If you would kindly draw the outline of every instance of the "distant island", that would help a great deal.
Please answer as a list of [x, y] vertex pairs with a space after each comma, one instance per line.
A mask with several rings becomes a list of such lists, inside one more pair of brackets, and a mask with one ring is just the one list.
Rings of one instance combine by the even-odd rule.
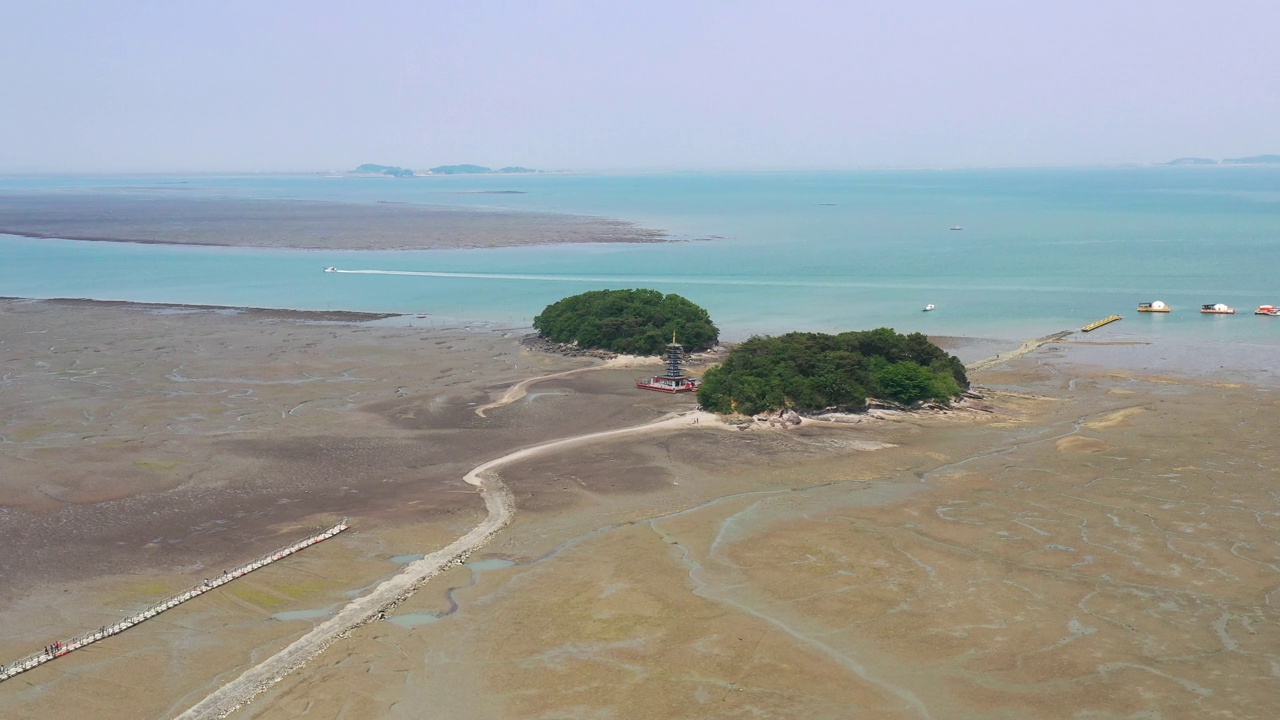
[[431, 175], [486, 174], [525, 174], [540, 173], [544, 171], [517, 166], [507, 166], [496, 170], [488, 167], [470, 164], [448, 165], [433, 167], [428, 170], [419, 172], [408, 168], [370, 163], [365, 163], [352, 170], [350, 174], [363, 175], [381, 175], [393, 177], [409, 177]]
[[432, 174], [517, 174], [537, 173], [542, 171], [516, 166], [504, 167], [496, 170], [487, 167], [469, 164], [449, 165], [434, 167], [428, 171]]
[[351, 172], [354, 174], [374, 174], [385, 175], [395, 177], [410, 177], [415, 174], [413, 170], [396, 166], [389, 166], [369, 163], [360, 165]]
[[1280, 155], [1272, 154], [1266, 154], [1264, 155], [1259, 155], [1236, 158], [1227, 158], [1222, 161], [1223, 164], [1280, 164]]
[[1261, 165], [1280, 164], [1280, 155], [1270, 154], [1232, 158], [1225, 158], [1219, 161], [1214, 159], [1197, 157], [1184, 157], [1175, 159], [1163, 164], [1173, 166], [1204, 165]]

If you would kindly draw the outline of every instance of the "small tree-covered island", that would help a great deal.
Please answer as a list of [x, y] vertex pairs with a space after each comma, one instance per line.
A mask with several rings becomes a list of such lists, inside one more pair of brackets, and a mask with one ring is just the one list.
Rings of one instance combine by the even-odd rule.
[[794, 332], [775, 337], [753, 337], [730, 351], [721, 364], [704, 372], [697, 394], [699, 405], [713, 412], [751, 414], [787, 409], [802, 411], [858, 411], [866, 409], [868, 397], [908, 404], [926, 400], [945, 403], [964, 392], [969, 385], [963, 364], [919, 333], [904, 335], [886, 327], [873, 330], [831, 334]]
[[[779, 410], [854, 412], [866, 410], [869, 398], [908, 405], [923, 401], [948, 403], [969, 388], [964, 365], [920, 333], [901, 334], [889, 328], [834, 334], [803, 332], [753, 337], [730, 350], [721, 362], [686, 387], [697, 388], [698, 405], [715, 413], [752, 415]], [[718, 331], [705, 309], [678, 295], [647, 289], [595, 290], [562, 299], [546, 307], [532, 322], [543, 338], [560, 343], [627, 354], [658, 355], [671, 351], [673, 338], [687, 351], [707, 350], [718, 342]]]
[[548, 306], [533, 320], [533, 326], [545, 338], [557, 342], [627, 354], [648, 355], [662, 354], [675, 335], [685, 348], [691, 351], [707, 350], [718, 342], [718, 330], [704, 309], [681, 296], [648, 289], [624, 289], [591, 291], [562, 299]]

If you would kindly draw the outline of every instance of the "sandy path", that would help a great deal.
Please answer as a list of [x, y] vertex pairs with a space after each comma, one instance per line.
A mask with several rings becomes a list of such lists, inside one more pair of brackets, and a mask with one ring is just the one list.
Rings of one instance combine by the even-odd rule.
[[519, 382], [511, 387], [497, 400], [475, 408], [475, 413], [481, 417], [486, 417], [486, 411], [514, 403], [527, 395], [529, 387], [537, 383], [547, 380], [572, 376], [586, 372], [607, 369], [620, 369], [634, 367], [641, 367], [654, 364], [653, 358], [625, 355], [621, 355], [610, 359], [599, 365], [559, 372], [527, 379]]
[[967, 372], [972, 373], [991, 369], [1004, 363], [1030, 353], [1046, 344], [1060, 340], [1069, 335], [1073, 331], [1061, 331], [1043, 337], [1024, 340], [1018, 348], [1011, 352], [999, 354], [993, 357], [971, 363], [966, 368]]
[[381, 584], [366, 595], [351, 602], [335, 615], [275, 655], [253, 667], [179, 716], [177, 720], [190, 720], [225, 717], [324, 651], [327, 647], [357, 628], [382, 617], [408, 597], [420, 586], [444, 570], [464, 562], [472, 552], [486, 543], [510, 522], [515, 512], [514, 500], [507, 486], [496, 477], [486, 476], [488, 472], [504, 465], [545, 453], [616, 436], [650, 433], [693, 424], [709, 427], [723, 427], [717, 415], [701, 411], [672, 414], [648, 424], [555, 440], [516, 451], [478, 466], [463, 476], [466, 482], [477, 487], [484, 500], [488, 514], [481, 524], [451, 544], [408, 565], [405, 570]]
[[511, 387], [497, 400], [475, 408], [475, 413], [480, 417], [486, 417], [486, 411], [511, 404], [527, 395], [529, 387], [536, 383], [551, 379], [568, 377], [588, 371], [599, 369], [600, 366], [585, 367], [522, 380]]

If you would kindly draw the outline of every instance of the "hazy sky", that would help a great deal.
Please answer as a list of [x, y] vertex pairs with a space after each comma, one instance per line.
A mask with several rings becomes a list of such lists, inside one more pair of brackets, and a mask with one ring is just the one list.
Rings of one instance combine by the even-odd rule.
[[5, 0], [0, 6], [0, 172], [167, 171], [225, 170], [268, 171], [347, 169], [368, 161], [419, 168], [463, 162], [556, 169], [775, 168], [1076, 164], [1159, 161], [1183, 155], [1218, 157], [1280, 151], [1280, 2], [1166, 0], [779, 2], [482, 2], [477, 0], [358, 2], [228, 1], [85, 2]]

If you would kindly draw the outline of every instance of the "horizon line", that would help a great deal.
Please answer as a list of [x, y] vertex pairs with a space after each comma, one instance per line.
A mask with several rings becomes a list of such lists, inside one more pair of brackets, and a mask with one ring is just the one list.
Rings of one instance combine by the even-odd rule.
[[[839, 165], [812, 166], [660, 167], [618, 167], [539, 169], [526, 173], [460, 173], [416, 174], [408, 178], [387, 176], [387, 180], [488, 175], [514, 176], [537, 175], [596, 175], [706, 173], [774, 173], [932, 171], [1044, 169], [1111, 169], [1145, 167], [1172, 167], [1187, 168], [1280, 166], [1280, 163], [1240, 163], [1224, 162], [1235, 158], [1199, 158], [1195, 156], [1181, 156], [1172, 160], [1158, 161], [1105, 161], [1072, 164], [1042, 163], [1015, 164], [1011, 163], [985, 165], [975, 164], [943, 165], [922, 164], [849, 166]], [[47, 177], [102, 177], [167, 176], [334, 175], [383, 179], [378, 174], [326, 168], [322, 169], [210, 169], [66, 170], [0, 170], [0, 177], [42, 176]], [[1204, 163], [1178, 163], [1183, 159], [1203, 159], [1212, 161]]]

